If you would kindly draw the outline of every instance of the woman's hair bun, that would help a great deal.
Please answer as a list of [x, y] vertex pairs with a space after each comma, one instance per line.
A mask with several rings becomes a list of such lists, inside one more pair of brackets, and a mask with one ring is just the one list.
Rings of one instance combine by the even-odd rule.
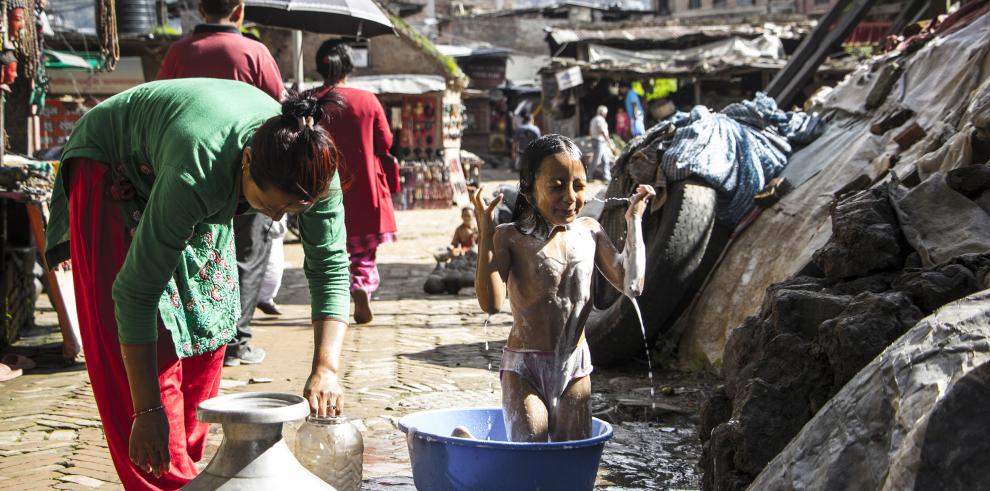
[[325, 113], [324, 109], [320, 101], [307, 92], [300, 94], [291, 94], [286, 97], [282, 103], [282, 115], [289, 118], [294, 122], [300, 118], [312, 117], [315, 122], [319, 122], [324, 117]]
[[331, 90], [318, 99], [315, 95], [315, 90], [310, 90], [299, 93], [290, 92], [282, 102], [281, 114], [290, 124], [294, 124], [301, 118], [311, 117], [315, 123], [319, 124], [322, 119], [327, 116], [329, 111], [335, 114], [345, 106], [343, 100], [335, 91]]

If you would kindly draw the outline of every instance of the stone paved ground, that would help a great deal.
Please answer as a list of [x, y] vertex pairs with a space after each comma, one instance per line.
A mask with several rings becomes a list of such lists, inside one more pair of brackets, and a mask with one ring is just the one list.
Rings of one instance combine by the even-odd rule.
[[[399, 211], [400, 242], [381, 247], [379, 257], [383, 285], [375, 299], [375, 322], [350, 329], [345, 348], [346, 413], [363, 429], [365, 445], [365, 480], [367, 489], [412, 489], [405, 439], [395, 424], [399, 416], [421, 409], [499, 404], [498, 357], [512, 320], [506, 312], [493, 317], [488, 328], [473, 296], [431, 295], [422, 294], [422, 282], [434, 266], [431, 251], [446, 244], [459, 219], [458, 209]], [[0, 385], [0, 490], [120, 488], [110, 460], [84, 366], [60, 366], [54, 315], [42, 299], [39, 326], [12, 349], [35, 358], [40, 366], [19, 378]], [[661, 489], [698, 486], [693, 464], [698, 452], [691, 414], [711, 381], [673, 372], [659, 378], [675, 387], [679, 395], [649, 410], [645, 363], [635, 363], [625, 368], [595, 371], [595, 412], [616, 423], [616, 439], [609, 445], [599, 483], [606, 489]], [[221, 392], [268, 391], [300, 393], [308, 373], [313, 341], [308, 319], [308, 294], [300, 267], [302, 255], [299, 245], [287, 245], [288, 268], [278, 300], [285, 310], [282, 317], [256, 317], [254, 343], [269, 352], [265, 364], [224, 369]], [[211, 456], [222, 438], [218, 425], [212, 426], [207, 455]], [[296, 425], [290, 423], [284, 433], [291, 446]], [[253, 384], [252, 379], [272, 380]]]

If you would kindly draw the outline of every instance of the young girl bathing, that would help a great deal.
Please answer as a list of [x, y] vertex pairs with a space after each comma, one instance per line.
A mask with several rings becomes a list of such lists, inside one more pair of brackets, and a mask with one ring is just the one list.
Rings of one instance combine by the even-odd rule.
[[619, 253], [596, 220], [578, 215], [585, 203], [586, 175], [579, 150], [571, 139], [558, 135], [546, 135], [530, 143], [522, 153], [519, 189], [513, 223], [493, 227], [493, 213], [502, 196], [485, 205], [481, 189], [472, 196], [479, 229], [479, 251], [476, 286], [480, 307], [491, 315], [500, 310], [507, 289], [513, 312], [513, 325], [501, 359], [502, 404], [509, 441], [530, 442], [561, 441], [588, 438], [591, 430], [590, 377], [592, 366], [584, 331], [585, 323], [592, 308], [591, 287], [594, 268], [598, 268], [614, 287], [629, 295], [638, 295], [642, 289], [644, 256], [641, 222], [647, 200], [656, 194], [651, 186], [639, 185], [626, 214], [628, 232], [623, 254]]

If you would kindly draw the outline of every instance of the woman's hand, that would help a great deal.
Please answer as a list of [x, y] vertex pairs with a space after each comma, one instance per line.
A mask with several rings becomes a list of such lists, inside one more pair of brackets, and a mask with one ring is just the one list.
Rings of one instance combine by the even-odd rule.
[[170, 430], [168, 418], [161, 401], [161, 394], [157, 371], [157, 343], [128, 344], [121, 343], [120, 348], [130, 390], [132, 405], [135, 410], [129, 443], [129, 458], [138, 467], [148, 473], [158, 477], [167, 472], [170, 466], [169, 437]]
[[311, 413], [319, 417], [338, 416], [343, 414], [343, 390], [338, 375], [341, 371], [340, 357], [345, 334], [347, 329], [347, 324], [339, 320], [331, 319], [313, 320], [315, 348], [312, 368], [304, 388], [303, 396], [309, 401]]
[[337, 373], [327, 368], [318, 368], [312, 371], [305, 385], [303, 395], [310, 403], [311, 414], [321, 417], [339, 416], [343, 414], [343, 389], [339, 382]]
[[133, 421], [129, 443], [129, 457], [132, 462], [146, 473], [153, 474], [156, 478], [168, 472], [170, 467], [169, 438], [169, 422], [164, 408], [136, 416]]
[[481, 186], [471, 197], [472, 204], [474, 205], [475, 216], [478, 228], [479, 236], [479, 240], [483, 240], [486, 237], [490, 237], [494, 232], [494, 212], [496, 208], [503, 200], [503, 195], [499, 194], [492, 202], [486, 205], [482, 196], [484, 191], [484, 186]]
[[635, 193], [630, 200], [630, 204], [625, 215], [627, 219], [640, 218], [642, 217], [645, 211], [647, 201], [657, 195], [653, 187], [649, 185], [642, 184], [637, 186]]

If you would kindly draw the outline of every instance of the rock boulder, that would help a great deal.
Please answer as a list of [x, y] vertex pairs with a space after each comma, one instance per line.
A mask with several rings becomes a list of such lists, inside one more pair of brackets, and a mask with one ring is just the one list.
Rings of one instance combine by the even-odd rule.
[[990, 291], [984, 290], [945, 306], [919, 322], [852, 378], [803, 428], [790, 444], [767, 465], [751, 484], [751, 489], [770, 490], [790, 490], [877, 489], [884, 490], [987, 489], [986, 469], [990, 468], [990, 439], [986, 438], [990, 423], [984, 412], [990, 403]]

